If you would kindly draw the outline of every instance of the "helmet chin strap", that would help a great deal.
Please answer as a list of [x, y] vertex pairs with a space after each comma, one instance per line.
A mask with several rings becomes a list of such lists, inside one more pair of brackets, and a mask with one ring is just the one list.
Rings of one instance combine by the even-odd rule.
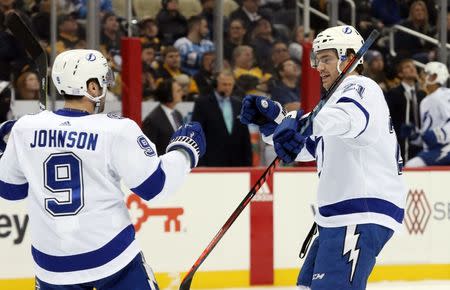
[[94, 113], [97, 114], [100, 112], [101, 99], [105, 97], [107, 92], [107, 87], [102, 87], [103, 92], [102, 93], [100, 96], [96, 97], [94, 97], [87, 92], [86, 93], [86, 97], [88, 97], [94, 104]]

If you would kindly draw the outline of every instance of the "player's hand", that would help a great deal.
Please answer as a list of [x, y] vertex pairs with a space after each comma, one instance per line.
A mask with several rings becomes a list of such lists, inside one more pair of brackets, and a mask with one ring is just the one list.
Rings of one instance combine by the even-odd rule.
[[304, 146], [308, 135], [303, 135], [298, 131], [300, 126], [302, 122], [301, 117], [303, 112], [300, 110], [296, 112], [290, 112], [277, 128], [276, 128], [274, 132], [273, 139], [276, 155], [281, 158], [284, 162], [289, 163], [293, 162]]
[[439, 128], [434, 128], [436, 129], [425, 131], [422, 136], [422, 140], [427, 144], [428, 148], [432, 149], [432, 148], [436, 147], [440, 144], [446, 143], [445, 142], [445, 135], [443, 131]]
[[413, 140], [417, 139], [420, 136], [418, 128], [413, 124], [402, 124], [400, 130], [400, 138], [403, 139]]
[[11, 131], [14, 124], [15, 124], [16, 120], [9, 120], [0, 124], [0, 158], [1, 158], [6, 148], [7, 143], [9, 135]]
[[166, 148], [166, 152], [174, 150], [183, 150], [188, 153], [191, 161], [191, 169], [197, 166], [200, 157], [204, 156], [206, 149], [206, 139], [202, 128], [199, 122], [191, 122], [181, 126], [172, 136], [170, 142]]
[[279, 103], [262, 96], [249, 95], [244, 98], [242, 102], [242, 106], [240, 116], [241, 123], [248, 125], [249, 124], [255, 124], [259, 126], [260, 130], [263, 135], [268, 136], [272, 135], [274, 131], [278, 124], [280, 124], [285, 115], [285, 113], [282, 107]]

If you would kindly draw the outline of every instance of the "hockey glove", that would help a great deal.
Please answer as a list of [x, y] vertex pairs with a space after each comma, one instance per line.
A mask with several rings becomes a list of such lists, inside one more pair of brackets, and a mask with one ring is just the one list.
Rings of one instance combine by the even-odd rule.
[[206, 149], [206, 141], [205, 136], [203, 130], [201, 126], [198, 122], [191, 122], [181, 126], [178, 130], [174, 132], [168, 145], [165, 152], [168, 152], [174, 150], [183, 150], [188, 153], [191, 161], [191, 169], [197, 166], [200, 157], [204, 156]]
[[248, 95], [243, 99], [242, 103], [241, 114], [240, 119], [242, 123], [247, 125], [252, 123], [258, 125], [260, 128], [261, 133], [265, 136], [269, 136], [272, 135], [277, 125], [281, 123], [286, 114], [282, 107], [280, 103], [271, 100], [265, 97], [252, 95]]
[[400, 138], [403, 139], [414, 140], [418, 138], [420, 136], [419, 131], [415, 125], [413, 124], [402, 124], [400, 130]]
[[296, 112], [290, 112], [277, 128], [275, 129], [273, 139], [276, 154], [286, 163], [290, 163], [293, 162], [304, 146], [307, 138], [310, 134], [304, 135], [300, 134], [298, 130], [304, 121], [300, 119], [304, 111], [300, 110]]
[[430, 149], [435, 147], [439, 145], [440, 144], [444, 144], [446, 136], [444, 132], [441, 128], [436, 128], [434, 129], [425, 131], [422, 136], [422, 139]]
[[0, 158], [1, 158], [6, 148], [8, 138], [14, 124], [15, 124], [16, 120], [9, 120], [0, 124]]

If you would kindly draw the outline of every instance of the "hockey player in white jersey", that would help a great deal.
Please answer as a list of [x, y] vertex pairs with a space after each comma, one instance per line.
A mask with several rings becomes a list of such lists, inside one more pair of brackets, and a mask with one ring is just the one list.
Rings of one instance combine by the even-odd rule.
[[425, 87], [428, 94], [423, 100], [420, 105], [421, 125], [420, 130], [416, 128], [411, 128], [406, 125], [401, 129], [409, 132], [405, 134], [408, 135], [412, 142], [422, 142], [424, 150], [406, 163], [406, 167], [415, 167], [437, 165], [450, 165], [450, 89], [446, 88], [445, 85], [449, 77], [449, 73], [446, 65], [439, 62], [430, 62], [424, 67], [425, 77]]
[[[402, 163], [396, 137], [390, 121], [389, 111], [381, 88], [372, 80], [360, 75], [362, 71], [362, 59], [355, 70], [346, 77], [313, 121], [312, 127], [307, 129], [303, 135], [298, 132], [299, 125], [303, 123], [301, 111], [288, 113], [285, 118], [279, 104], [263, 97], [247, 96], [243, 101], [241, 119], [242, 123], [255, 123], [262, 114], [267, 121], [259, 127], [265, 139], [273, 142], [277, 154], [284, 162], [316, 160], [319, 178], [317, 203], [318, 209], [315, 218], [320, 234], [314, 241], [299, 275], [297, 284], [300, 289], [326, 290], [333, 289], [365, 289], [368, 278], [375, 264], [376, 257], [395, 230], [401, 228], [406, 198], [406, 189], [401, 173]], [[312, 65], [319, 71], [324, 89], [328, 90], [348, 62], [362, 46], [363, 40], [359, 33], [351, 26], [339, 26], [326, 29], [317, 36], [313, 42]]]
[[159, 289], [150, 269], [144, 262], [120, 187], [121, 179], [135, 193], [146, 200], [170, 194], [179, 187], [204, 153], [206, 144], [201, 126], [197, 123], [189, 123], [179, 128], [174, 134], [164, 155], [158, 156], [154, 145], [143, 133], [134, 121], [111, 114], [94, 114], [103, 111], [106, 92], [113, 78], [106, 59], [100, 52], [93, 50], [71, 50], [57, 55], [52, 70], [52, 79], [57, 89], [65, 98], [65, 107], [54, 112], [46, 111], [22, 117], [12, 127], [10, 121], [0, 128], [1, 138], [12, 128], [5, 151], [0, 161], [0, 196], [9, 200], [28, 199], [33, 257], [36, 271], [36, 289], [47, 290], [98, 289], [118, 290], [131, 289], [136, 290]]

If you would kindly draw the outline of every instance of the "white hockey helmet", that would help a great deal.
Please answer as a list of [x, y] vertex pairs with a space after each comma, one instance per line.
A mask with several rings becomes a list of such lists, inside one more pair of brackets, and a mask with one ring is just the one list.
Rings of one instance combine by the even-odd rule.
[[428, 75], [425, 80], [427, 85], [428, 84], [434, 84], [438, 83], [444, 86], [446, 82], [449, 77], [449, 73], [448, 69], [446, 65], [440, 62], [430, 62], [425, 65], [424, 70], [425, 74], [430, 75], [436, 74], [438, 76], [437, 77], [433, 82], [429, 82], [428, 79]]
[[[335, 49], [338, 55], [339, 60], [338, 63], [338, 71], [339, 69], [339, 64], [347, 59], [346, 53], [347, 49], [353, 49], [355, 53], [363, 46], [364, 40], [361, 36], [359, 32], [353, 27], [348, 25], [338, 26], [329, 28], [323, 31], [317, 35], [313, 42], [313, 50], [311, 54], [311, 65], [313, 68], [317, 68], [316, 57], [318, 51], [329, 49]], [[362, 64], [363, 62], [363, 58], [357, 63]]]
[[[105, 96], [108, 88], [114, 84], [114, 76], [105, 57], [98, 50], [78, 49], [61, 52], [55, 59], [52, 69], [52, 79], [56, 88], [61, 95], [65, 94], [79, 96], [86, 96], [94, 102], [97, 108], [100, 104], [100, 100]], [[102, 88], [102, 95], [97, 97], [90, 96], [87, 91], [87, 81], [91, 79], [97, 79], [99, 84]]]

